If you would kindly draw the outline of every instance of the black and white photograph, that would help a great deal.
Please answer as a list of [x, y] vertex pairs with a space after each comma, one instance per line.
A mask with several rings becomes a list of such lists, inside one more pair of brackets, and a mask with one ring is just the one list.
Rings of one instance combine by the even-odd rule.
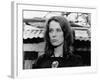
[[23, 69], [31, 69], [50, 68], [59, 68], [72, 67], [91, 66], [91, 13], [75, 12], [70, 12], [64, 11], [66, 12], [54, 11], [38, 11], [24, 10], [23, 13]]
[[12, 31], [14, 31], [12, 35], [13, 35], [14, 41], [12, 57], [12, 76], [15, 77], [27, 77], [35, 75], [33, 76], [43, 76], [48, 74], [49, 75], [66, 74], [75, 73], [94, 72], [96, 71], [96, 54], [94, 49], [92, 45], [90, 44], [93, 44], [93, 39], [92, 35], [93, 33], [93, 29], [96, 24], [96, 15], [95, 8], [81, 7], [68, 6], [50, 5], [46, 5], [18, 3], [13, 3], [13, 11], [14, 19], [12, 20], [13, 24], [14, 27], [13, 27]]

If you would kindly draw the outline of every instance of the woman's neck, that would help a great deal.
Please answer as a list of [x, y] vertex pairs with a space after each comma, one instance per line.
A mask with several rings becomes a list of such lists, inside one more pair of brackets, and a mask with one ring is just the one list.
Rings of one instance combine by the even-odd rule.
[[63, 44], [59, 46], [55, 48], [54, 49], [54, 56], [57, 57], [63, 57]]

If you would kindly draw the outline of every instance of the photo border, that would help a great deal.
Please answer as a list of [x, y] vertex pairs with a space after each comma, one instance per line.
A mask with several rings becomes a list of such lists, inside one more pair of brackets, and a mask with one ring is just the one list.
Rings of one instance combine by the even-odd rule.
[[[66, 9], [69, 13], [69, 11], [74, 12], [80, 12], [91, 13], [91, 32], [93, 32], [94, 34], [95, 27], [93, 26], [96, 26], [96, 8], [79, 7], [63, 6], [52, 5], [30, 4], [24, 3], [12, 2], [12, 13], [11, 11], [12, 15], [12, 22], [11, 20], [12, 28], [12, 36], [11, 34], [12, 38], [12, 52], [11, 56], [12, 60], [11, 65], [11, 76], [14, 78], [19, 78], [32, 77], [49, 76], [60, 75], [64, 74], [64, 75], [68, 74], [79, 73], [83, 73], [96, 72], [97, 69], [96, 64], [97, 66], [96, 61], [96, 54], [95, 49], [91, 44], [91, 66], [75, 67], [65, 68], [49, 69], [37, 69], [23, 70], [23, 53], [22, 55], [23, 51], [22, 50], [23, 46], [22, 48], [23, 41], [22, 37], [23, 37], [22, 31], [23, 25], [23, 15], [22, 17], [23, 13], [23, 10], [27, 9], [34, 10], [46, 10], [50, 11], [49, 10], [55, 11], [59, 10], [57, 11], [66, 11]], [[91, 43], [92, 45], [95, 40], [92, 37], [92, 33], [91, 34], [91, 42], [93, 43]]]

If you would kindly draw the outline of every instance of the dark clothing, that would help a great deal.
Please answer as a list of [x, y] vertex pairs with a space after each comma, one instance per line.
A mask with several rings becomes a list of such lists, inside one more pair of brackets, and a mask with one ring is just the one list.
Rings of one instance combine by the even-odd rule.
[[35, 68], [52, 68], [52, 66], [53, 62], [57, 62], [58, 63], [54, 63], [58, 65], [57, 67], [71, 67], [82, 66], [81, 57], [76, 55], [71, 54], [66, 56], [67, 57], [47, 57], [45, 54], [40, 57], [39, 58], [33, 66], [33, 70]]

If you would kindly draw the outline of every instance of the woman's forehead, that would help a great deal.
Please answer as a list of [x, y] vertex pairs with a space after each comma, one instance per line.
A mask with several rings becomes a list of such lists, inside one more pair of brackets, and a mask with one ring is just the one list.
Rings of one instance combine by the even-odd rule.
[[49, 25], [49, 28], [61, 28], [60, 23], [56, 21], [51, 21]]

